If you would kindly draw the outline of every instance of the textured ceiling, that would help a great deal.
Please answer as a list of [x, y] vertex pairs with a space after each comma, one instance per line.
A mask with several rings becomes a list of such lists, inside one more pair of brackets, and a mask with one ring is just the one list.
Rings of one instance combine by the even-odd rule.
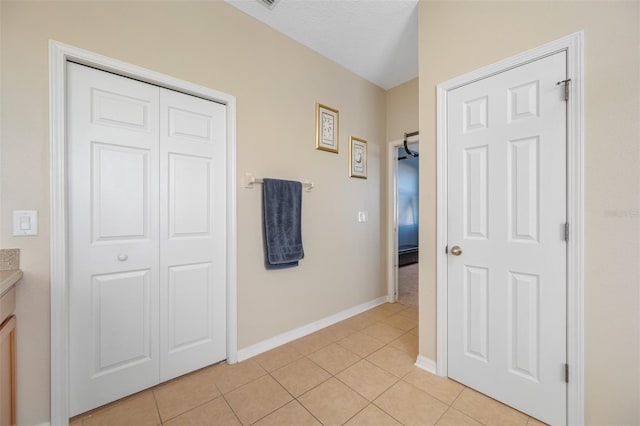
[[266, 8], [259, 0], [224, 0], [228, 3], [271, 27], [343, 66], [358, 75], [385, 89], [391, 88], [418, 76], [418, 0], [279, 0], [273, 9]]

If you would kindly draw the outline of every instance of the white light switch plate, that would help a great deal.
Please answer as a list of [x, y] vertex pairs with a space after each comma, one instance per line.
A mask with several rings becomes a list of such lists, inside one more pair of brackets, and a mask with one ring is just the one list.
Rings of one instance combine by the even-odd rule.
[[38, 211], [13, 211], [13, 236], [31, 236], [38, 235]]
[[368, 212], [364, 211], [359, 211], [358, 214], [358, 222], [363, 223], [368, 222]]

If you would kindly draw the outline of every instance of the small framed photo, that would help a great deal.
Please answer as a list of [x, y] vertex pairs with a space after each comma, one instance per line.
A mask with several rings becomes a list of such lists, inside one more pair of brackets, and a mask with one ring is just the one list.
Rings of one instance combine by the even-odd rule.
[[318, 103], [316, 105], [316, 149], [327, 151], [329, 152], [338, 153], [339, 133], [339, 111]]
[[366, 179], [367, 177], [367, 140], [362, 139], [351, 136], [350, 139], [350, 177]]

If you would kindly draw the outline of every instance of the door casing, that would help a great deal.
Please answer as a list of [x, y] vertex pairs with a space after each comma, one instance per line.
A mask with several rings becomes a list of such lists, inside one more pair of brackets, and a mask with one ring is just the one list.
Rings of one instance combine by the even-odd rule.
[[50, 287], [51, 327], [51, 425], [67, 425], [69, 418], [69, 314], [68, 257], [68, 230], [66, 134], [67, 74], [66, 66], [68, 62], [74, 62], [223, 104], [227, 111], [227, 156], [226, 160], [227, 174], [227, 239], [226, 243], [227, 261], [227, 361], [234, 364], [237, 360], [237, 238], [236, 211], [236, 100], [234, 96], [165, 75], [54, 41], [49, 40], [49, 89], [50, 177], [50, 254], [51, 282]]
[[402, 140], [396, 140], [388, 143], [387, 154], [388, 163], [387, 168], [387, 181], [388, 195], [387, 212], [388, 224], [387, 228], [388, 232], [387, 263], [387, 301], [394, 304], [397, 300], [398, 261], [397, 258], [398, 248], [397, 237], [398, 233], [397, 226], [397, 161], [395, 153], [402, 144]]
[[567, 425], [584, 424], [584, 259], [584, 60], [584, 33], [581, 31], [439, 84], [437, 88], [437, 301], [437, 374], [447, 377], [447, 288], [448, 284], [447, 269], [448, 258], [445, 249], [448, 242], [447, 227], [448, 208], [447, 193], [448, 186], [447, 179], [447, 93], [457, 88], [562, 51], [567, 51], [567, 73], [571, 78], [569, 99], [567, 103], [567, 215], [569, 227], [569, 238], [567, 246], [567, 361], [569, 368], [567, 391]]

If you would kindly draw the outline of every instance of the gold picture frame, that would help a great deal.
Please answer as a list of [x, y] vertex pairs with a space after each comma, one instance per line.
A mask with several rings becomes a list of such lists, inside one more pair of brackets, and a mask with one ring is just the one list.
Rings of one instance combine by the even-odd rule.
[[315, 138], [316, 144], [316, 149], [336, 153], [338, 153], [339, 137], [339, 111], [330, 107], [317, 103], [316, 104]]
[[353, 136], [350, 136], [350, 148], [349, 163], [350, 177], [356, 178], [367, 179], [367, 141]]

